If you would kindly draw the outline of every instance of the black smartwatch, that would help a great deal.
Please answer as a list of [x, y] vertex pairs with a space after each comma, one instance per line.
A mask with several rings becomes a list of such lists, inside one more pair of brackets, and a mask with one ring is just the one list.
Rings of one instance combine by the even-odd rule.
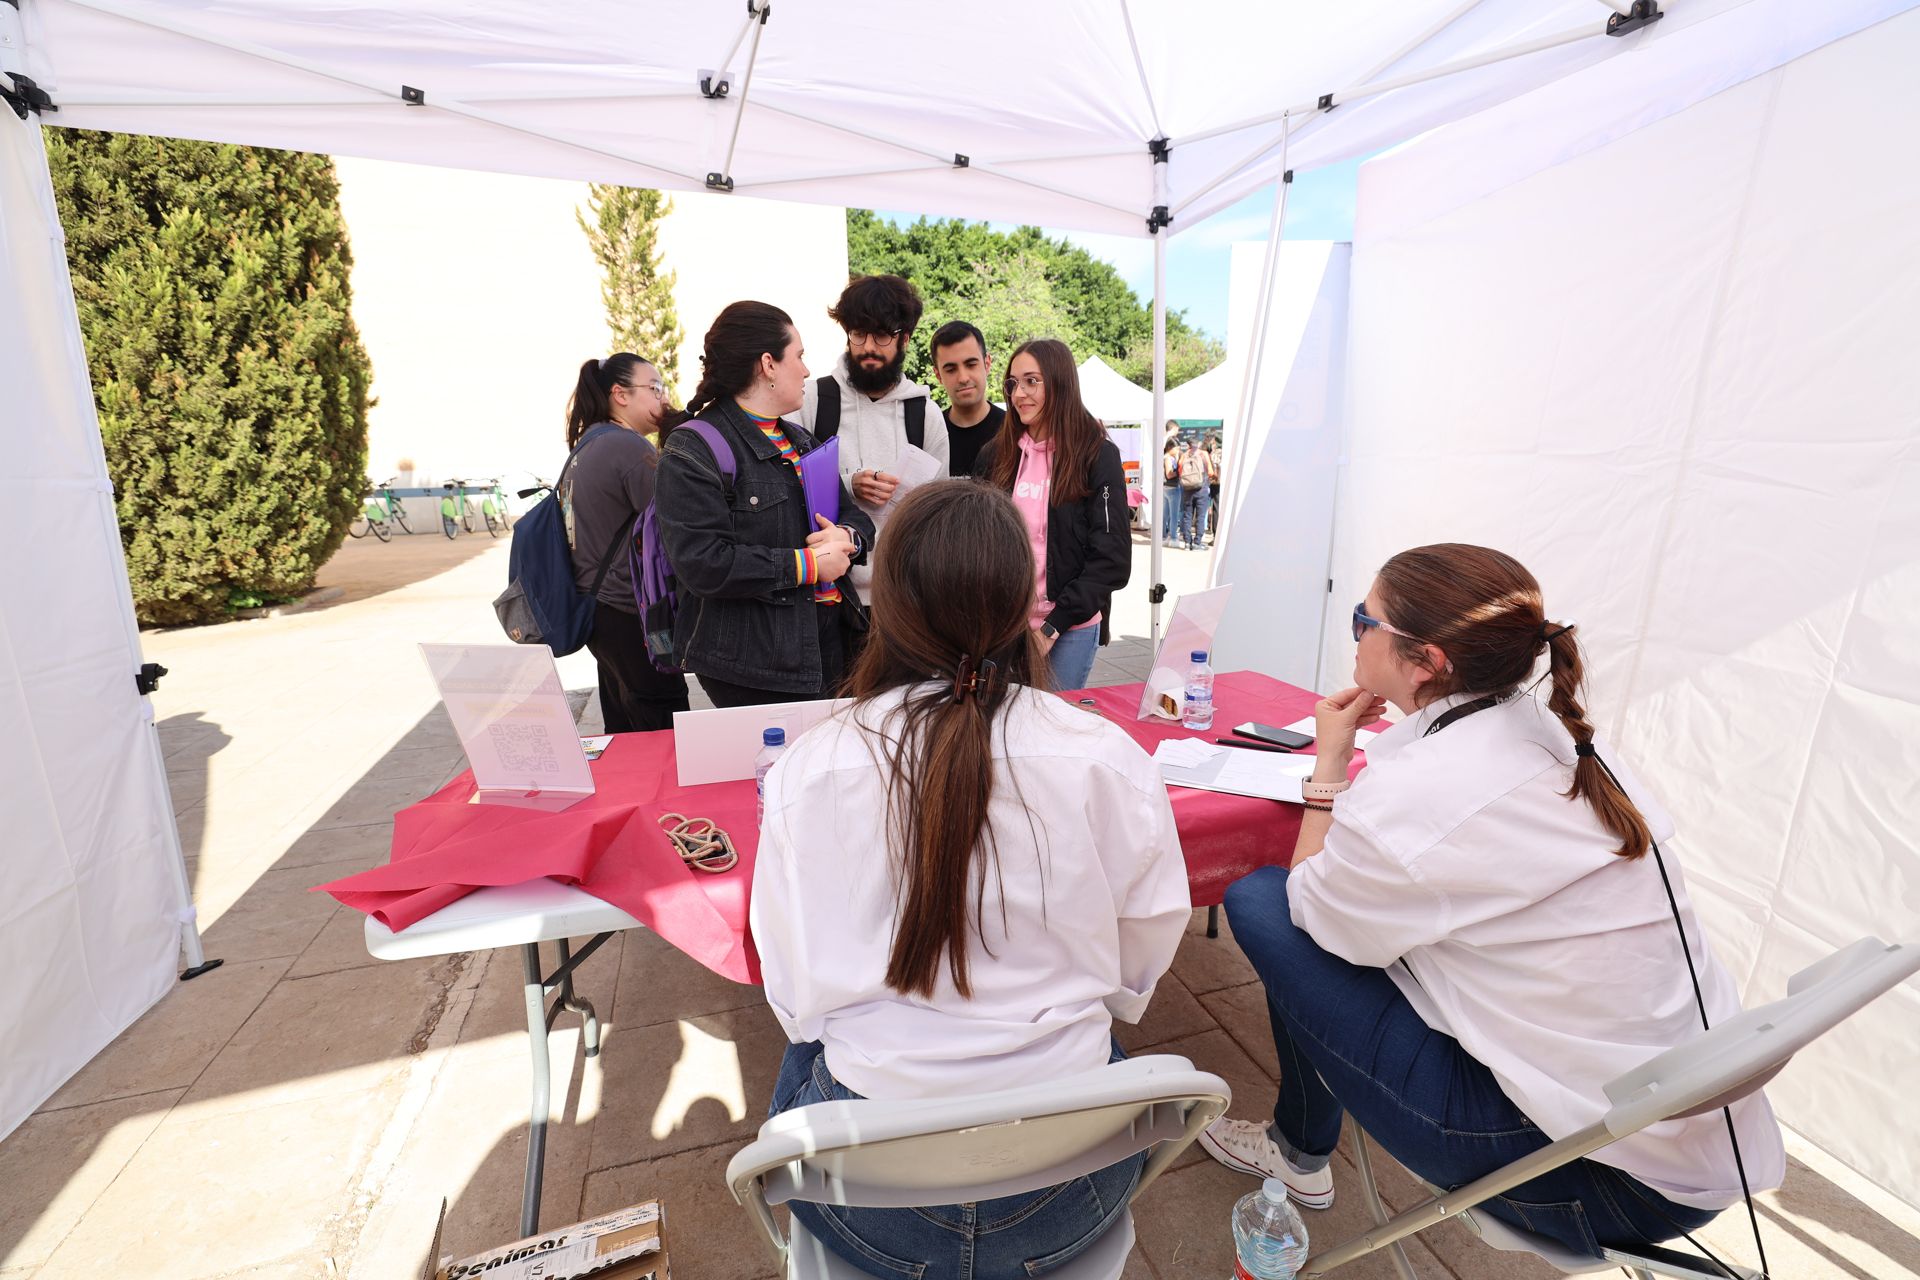
[[1058, 629], [1049, 622], [1043, 622], [1039, 629], [1042, 635], [1049, 640], [1056, 640], [1059, 634]]

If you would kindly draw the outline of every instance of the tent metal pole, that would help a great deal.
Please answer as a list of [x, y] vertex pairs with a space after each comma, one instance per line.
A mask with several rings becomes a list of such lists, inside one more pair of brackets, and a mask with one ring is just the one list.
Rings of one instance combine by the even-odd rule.
[[[1306, 115], [1327, 111], [1348, 103], [1594, 37], [1609, 35], [1608, 22], [1603, 22], [1474, 55], [1424, 71], [1359, 85], [1326, 95], [1315, 101], [1298, 104], [1281, 113], [1283, 119], [1292, 114]], [[1176, 212], [1186, 209], [1224, 182], [1239, 174], [1277, 146], [1283, 146], [1293, 130], [1284, 127], [1282, 132], [1222, 170], [1212, 179], [1186, 196], [1175, 208]], [[1297, 128], [1303, 129], [1312, 121], [1304, 120]]]
[[[1168, 228], [1157, 216], [1164, 208], [1169, 187], [1168, 150], [1163, 145], [1153, 150], [1152, 177], [1156, 216], [1148, 221], [1153, 235], [1154, 264], [1152, 392], [1154, 429], [1163, 431], [1166, 420], [1166, 313]], [[1164, 455], [1164, 441], [1160, 453], [1153, 455], [1154, 476], [1142, 478], [1150, 481], [1150, 641], [1157, 656], [1161, 638], [1161, 606], [1166, 592], [1162, 578], [1163, 527], [1165, 498], [1165, 479], [1158, 474]], [[1149, 431], [1148, 442], [1156, 437]], [[1143, 456], [1143, 472], [1148, 459]]]
[[76, 6], [177, 35], [339, 83], [367, 90], [397, 104], [406, 101], [408, 109], [436, 110], [463, 117], [510, 132], [539, 139], [580, 152], [596, 155], [676, 178], [696, 188], [702, 185], [702, 177], [633, 155], [547, 131], [531, 128], [491, 111], [480, 109], [458, 100], [421, 93], [416, 100], [401, 97], [410, 87], [352, 75], [313, 61], [249, 42], [216, 35], [192, 25], [163, 20], [154, 13], [110, 0], [68, 0]]
[[[1217, 574], [1222, 550], [1231, 534], [1232, 518], [1243, 472], [1250, 462], [1245, 448], [1254, 412], [1271, 310], [1278, 259], [1283, 239], [1285, 215], [1292, 181], [1292, 171], [1284, 171], [1276, 186], [1275, 199], [1260, 279], [1260, 292], [1248, 349], [1237, 413], [1228, 436], [1228, 464], [1222, 477], [1222, 498], [1217, 511], [1216, 535], [1210, 569]], [[1283, 145], [1282, 165], [1287, 159]]]
[[732, 166], [748, 100], [759, 46], [771, 8], [770, 0], [758, 0], [757, 10], [754, 0], [749, 0], [748, 9], [753, 28], [746, 67], [725, 155], [719, 169], [707, 176], [705, 185], [710, 189], [733, 191]]
[[[1375, 65], [1359, 78], [1363, 83], [1384, 73], [1435, 39], [1462, 17], [1487, 0], [1465, 0], [1462, 4], [1420, 35], [1405, 43]], [[1294, 107], [1277, 112], [1268, 113], [1172, 139], [1172, 145], [1180, 146], [1279, 122], [1288, 115], [1298, 113]]]
[[728, 68], [752, 28], [764, 20], [761, 14], [757, 13], [754, 5], [750, 3], [748, 7], [748, 16], [726, 53], [714, 67], [724, 73]]

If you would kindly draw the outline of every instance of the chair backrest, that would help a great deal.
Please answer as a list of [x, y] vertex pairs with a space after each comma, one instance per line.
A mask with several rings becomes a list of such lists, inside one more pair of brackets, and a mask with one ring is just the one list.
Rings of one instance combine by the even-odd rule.
[[1609, 1132], [1620, 1138], [1665, 1118], [1702, 1114], [1730, 1103], [1765, 1085], [1797, 1051], [1880, 995], [1920, 971], [1920, 944], [1887, 944], [1869, 936], [1794, 975], [1784, 999], [1746, 1011], [1626, 1073], [1604, 1087], [1612, 1106], [1603, 1120]]
[[726, 1175], [737, 1201], [776, 1204], [794, 1200], [869, 1207], [913, 1207], [989, 1199], [1032, 1191], [1088, 1174], [1160, 1144], [1144, 1169], [1135, 1194], [1228, 1106], [1231, 1094], [1226, 1082], [1173, 1055], [1158, 1055], [1123, 1061], [1068, 1079], [968, 1097], [904, 1103], [867, 1100], [819, 1103], [776, 1116], [763, 1127], [760, 1138], [734, 1156]]

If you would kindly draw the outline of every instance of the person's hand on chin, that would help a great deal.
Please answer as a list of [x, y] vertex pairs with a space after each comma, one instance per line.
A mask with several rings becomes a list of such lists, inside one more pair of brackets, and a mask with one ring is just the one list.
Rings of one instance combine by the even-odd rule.
[[1386, 698], [1362, 688], [1354, 687], [1326, 697], [1316, 704], [1314, 711], [1316, 730], [1316, 764], [1313, 776], [1314, 781], [1345, 781], [1353, 752], [1356, 731], [1380, 721], [1385, 714]]

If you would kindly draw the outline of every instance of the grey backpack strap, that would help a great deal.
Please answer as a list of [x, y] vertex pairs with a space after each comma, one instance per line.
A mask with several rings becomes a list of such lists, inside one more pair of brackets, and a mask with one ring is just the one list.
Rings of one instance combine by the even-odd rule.
[[811, 432], [817, 442], [823, 442], [837, 434], [841, 415], [841, 401], [839, 384], [830, 374], [817, 379], [817, 406]]

